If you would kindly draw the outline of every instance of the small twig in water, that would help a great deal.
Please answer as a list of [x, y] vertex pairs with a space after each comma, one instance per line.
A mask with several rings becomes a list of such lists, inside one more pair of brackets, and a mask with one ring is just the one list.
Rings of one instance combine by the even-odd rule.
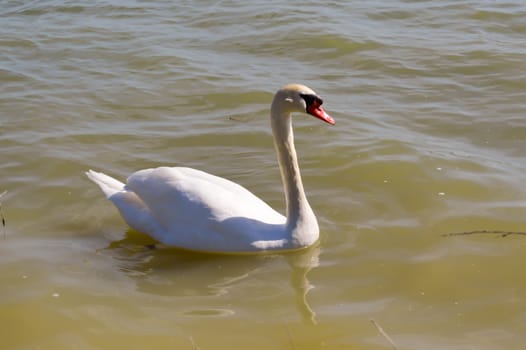
[[375, 326], [379, 333], [392, 345], [393, 349], [398, 350], [398, 348], [396, 344], [392, 339], [384, 330], [374, 319], [370, 319], [371, 323]]
[[190, 336], [189, 339], [191, 343], [192, 347], [192, 350], [200, 350], [200, 349], [196, 344], [192, 336]]
[[[0, 200], [0, 215], [2, 223], [4, 238], [5, 240], [6, 236], [6, 223], [5, 218], [2, 211], [2, 204]], [[0, 199], [8, 192], [6, 191], [5, 191], [0, 194]]]
[[296, 350], [297, 348], [293, 337], [291, 331], [289, 327], [287, 326], [286, 328], [290, 345], [292, 350]]
[[506, 237], [512, 235], [526, 235], [526, 232], [516, 231], [512, 231], [490, 230], [474, 230], [476, 231], [472, 231], [460, 232], [443, 234], [441, 235], [446, 237], [455, 236], [465, 235], [482, 234], [494, 234], [499, 235], [502, 237]]

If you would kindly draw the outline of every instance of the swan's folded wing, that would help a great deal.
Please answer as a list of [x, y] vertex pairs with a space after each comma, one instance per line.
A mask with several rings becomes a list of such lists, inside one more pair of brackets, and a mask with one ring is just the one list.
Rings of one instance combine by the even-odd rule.
[[168, 227], [175, 225], [183, 226], [190, 225], [195, 227], [196, 224], [211, 221], [215, 223], [234, 217], [243, 217], [274, 224], [284, 223], [285, 218], [274, 210], [264, 202], [243, 187], [226, 179], [209, 174], [195, 169], [179, 167], [160, 167], [160, 168], [141, 170], [129, 177], [126, 189], [135, 193], [149, 208], [152, 213], [163, 226]]

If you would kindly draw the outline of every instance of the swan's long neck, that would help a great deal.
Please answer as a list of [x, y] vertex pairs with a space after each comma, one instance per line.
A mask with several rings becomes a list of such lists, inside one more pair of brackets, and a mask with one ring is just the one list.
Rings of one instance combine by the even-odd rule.
[[318, 238], [319, 234], [319, 230], [316, 218], [309, 204], [305, 194], [298, 163], [294, 142], [292, 125], [290, 113], [282, 110], [279, 104], [273, 104], [271, 111], [271, 122], [274, 138], [274, 142], [277, 153], [285, 195], [287, 215], [286, 229], [291, 236], [293, 246], [305, 246], [314, 243]]

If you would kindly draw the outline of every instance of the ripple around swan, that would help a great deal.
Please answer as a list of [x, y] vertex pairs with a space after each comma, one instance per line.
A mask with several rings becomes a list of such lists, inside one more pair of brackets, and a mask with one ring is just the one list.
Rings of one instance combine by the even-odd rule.
[[231, 310], [225, 309], [201, 309], [197, 310], [192, 310], [184, 312], [183, 315], [187, 316], [202, 317], [221, 317], [230, 316], [234, 314], [235, 313]]

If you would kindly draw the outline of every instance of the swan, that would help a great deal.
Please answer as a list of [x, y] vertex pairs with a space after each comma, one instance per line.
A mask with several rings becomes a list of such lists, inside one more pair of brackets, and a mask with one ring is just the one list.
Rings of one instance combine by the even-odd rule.
[[276, 91], [271, 105], [270, 118], [286, 201], [286, 217], [274, 210], [262, 200], [240, 185], [226, 179], [187, 167], [161, 167], [137, 171], [128, 178], [125, 184], [105, 174], [91, 170], [86, 172], [87, 177], [98, 185], [107, 198], [118, 208], [122, 217], [132, 229], [145, 233], [165, 245], [193, 251], [219, 253], [246, 253], [299, 250], [315, 244], [319, 237], [318, 223], [305, 194], [294, 144], [291, 113], [298, 112], [307, 113], [334, 126], [335, 120], [321, 108], [323, 101], [312, 89], [300, 84], [289, 84]]

